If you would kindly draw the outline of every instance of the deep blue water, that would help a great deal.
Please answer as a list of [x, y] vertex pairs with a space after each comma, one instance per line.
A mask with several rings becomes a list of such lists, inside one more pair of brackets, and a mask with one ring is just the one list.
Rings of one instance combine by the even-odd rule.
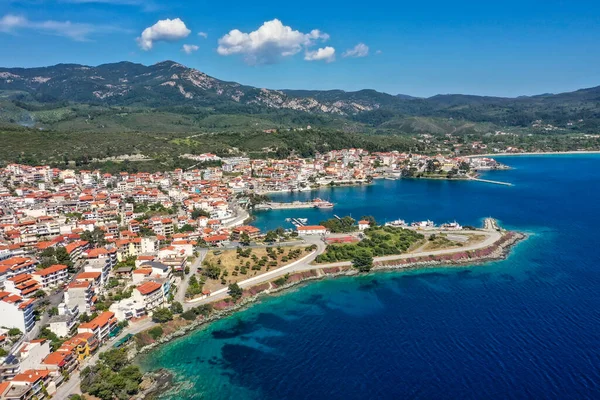
[[148, 369], [165, 367], [174, 372], [178, 384], [165, 399], [387, 399], [410, 398], [433, 399], [533, 399], [600, 398], [600, 212], [600, 156], [547, 156], [502, 158], [515, 170], [489, 173], [488, 177], [515, 183], [514, 188], [471, 182], [409, 181], [381, 181], [370, 187], [344, 188], [284, 196], [280, 199], [319, 196], [337, 203], [334, 211], [302, 210], [262, 213], [256, 223], [263, 228], [279, 226], [287, 216], [308, 217], [313, 224], [331, 214], [360, 216], [370, 213], [381, 221], [399, 218], [410, 220], [431, 219], [439, 223], [455, 219], [462, 224], [479, 224], [484, 217], [495, 216], [506, 226], [530, 232], [531, 238], [517, 246], [507, 260], [479, 266], [407, 272], [378, 273], [360, 277], [332, 279], [309, 284], [279, 296], [268, 298], [242, 312], [156, 350], [140, 361]]

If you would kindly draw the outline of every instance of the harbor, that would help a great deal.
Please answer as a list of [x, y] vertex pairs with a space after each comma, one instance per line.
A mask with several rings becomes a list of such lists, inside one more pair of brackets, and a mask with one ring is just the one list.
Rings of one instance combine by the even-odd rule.
[[268, 202], [259, 204], [255, 206], [255, 210], [277, 210], [300, 209], [308, 209], [312, 208], [323, 209], [330, 209], [334, 207], [333, 203], [318, 198], [311, 201], [304, 201], [282, 202]]

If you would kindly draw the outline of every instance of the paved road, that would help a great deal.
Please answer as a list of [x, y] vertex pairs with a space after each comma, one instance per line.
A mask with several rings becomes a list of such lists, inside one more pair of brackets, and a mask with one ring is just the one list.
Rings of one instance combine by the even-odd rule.
[[[297, 261], [280, 268], [238, 283], [242, 287], [253, 286], [290, 273], [330, 267], [351, 265], [351, 262], [343, 262], [327, 264], [311, 265], [317, 256], [325, 251], [326, 246], [321, 237], [313, 236], [304, 238], [308, 244], [316, 244], [318, 249]], [[482, 242], [460, 248], [412, 253], [408, 254], [379, 257], [374, 258], [374, 261], [385, 261], [431, 255], [448, 254], [453, 252], [474, 250], [490, 246], [501, 238], [502, 234], [498, 229], [496, 221], [492, 219], [485, 219], [484, 230], [472, 231], [455, 231], [459, 233], [484, 234], [488, 237]], [[155, 324], [148, 318], [124, 329], [118, 337], [107, 343], [92, 357], [79, 366], [81, 370], [87, 365], [91, 365], [96, 362], [101, 351], [107, 350], [114, 342], [129, 333], [134, 334], [150, 328]], [[62, 385], [57, 392], [54, 398], [66, 399], [69, 394], [79, 393], [79, 372], [73, 372], [70, 380]], [[201, 305], [221, 300], [229, 296], [226, 287], [208, 297], [195, 300], [191, 302], [182, 303], [185, 310]], [[427, 231], [433, 233], [442, 232], [438, 230]]]
[[189, 277], [196, 276], [199, 268], [201, 267], [202, 263], [208, 252], [208, 249], [201, 249], [198, 256], [190, 268], [190, 275], [182, 275], [182, 282], [178, 285], [176, 295], [175, 293], [174, 299], [184, 305], [185, 299], [185, 294], [189, 285]]
[[[297, 268], [305, 265], [309, 265], [315, 260], [317, 256], [325, 251], [326, 246], [321, 237], [315, 236], [304, 238], [307, 246], [308, 245], [316, 244], [317, 250], [290, 264], [254, 277], [238, 282], [238, 285], [243, 288], [259, 284], [298, 270]], [[229, 297], [227, 287], [214, 292], [209, 296], [205, 298], [200, 298], [189, 301], [184, 304], [184, 309], [187, 310], [196, 306], [221, 300]]]
[[[258, 276], [247, 279], [238, 283], [241, 287], [247, 287], [252, 286], [269, 281], [286, 274], [291, 273], [331, 267], [349, 266], [353, 263], [349, 261], [316, 265], [310, 264], [315, 260], [317, 256], [325, 251], [326, 246], [320, 237], [312, 236], [314, 237], [306, 237], [307, 244], [317, 244], [317, 250], [304, 258], [288, 265]], [[490, 219], [486, 219], [483, 230], [471, 231], [452, 231], [452, 233], [463, 234], [471, 234], [486, 235], [487, 237], [484, 241], [471, 245], [458, 248], [418, 252], [400, 255], [393, 255], [373, 258], [375, 262], [388, 261], [432, 255], [450, 254], [455, 252], [475, 250], [487, 247], [499, 240], [502, 234], [496, 230], [497, 226], [494, 220]], [[228, 297], [227, 288], [224, 288], [212, 293], [209, 297], [196, 299], [184, 304], [184, 310], [200, 305], [222, 300]], [[426, 232], [429, 233], [449, 233], [449, 231], [445, 231], [433, 229]]]

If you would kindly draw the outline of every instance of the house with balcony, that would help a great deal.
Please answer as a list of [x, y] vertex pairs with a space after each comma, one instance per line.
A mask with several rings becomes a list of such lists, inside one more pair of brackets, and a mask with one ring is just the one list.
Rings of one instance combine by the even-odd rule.
[[37, 291], [42, 289], [42, 288], [38, 281], [34, 280], [32, 275], [28, 274], [20, 274], [8, 279], [4, 283], [4, 289], [6, 292], [26, 298], [32, 297]]
[[146, 312], [150, 312], [155, 309], [165, 306], [167, 303], [167, 298], [162, 284], [155, 281], [147, 281], [133, 289], [132, 298], [135, 302], [144, 306]]
[[80, 314], [90, 313], [93, 307], [94, 299], [94, 292], [92, 288], [92, 283], [88, 281], [73, 281], [68, 285], [64, 295], [64, 300], [67, 308], [73, 310], [71, 309], [77, 308]]
[[109, 311], [105, 311], [89, 322], [80, 324], [78, 328], [78, 333], [91, 333], [96, 336], [96, 337], [100, 343], [106, 342], [109, 338], [110, 333], [117, 327], [117, 320], [114, 313]]
[[43, 369], [56, 372], [62, 377], [63, 374], [68, 374], [72, 372], [78, 365], [77, 359], [71, 350], [65, 347], [63, 350], [59, 349], [59, 350], [51, 353], [43, 359], [40, 365], [40, 369]]
[[43, 399], [47, 397], [44, 392], [52, 394], [57, 390], [50, 371], [41, 369], [30, 369], [16, 375], [10, 382], [10, 385], [7, 393], [5, 396], [6, 399]]
[[68, 349], [72, 351], [76, 358], [79, 362], [91, 356], [95, 352], [99, 345], [99, 341], [94, 334], [87, 332], [79, 333], [66, 341], [65, 341], [61, 347], [61, 349]]
[[3, 291], [5, 292], [0, 292], [0, 314], [2, 322], [2, 326], [9, 328], [18, 328], [24, 333], [32, 330], [35, 324], [35, 317], [33, 311], [33, 299], [25, 299], [20, 296]]
[[19, 349], [10, 356], [6, 358], [4, 362], [0, 367], [0, 381], [5, 380], [9, 380], [18, 374], [26, 370], [38, 368], [42, 361], [50, 352], [50, 342], [45, 339], [38, 339], [30, 341], [24, 342], [20, 345]]
[[68, 268], [66, 265], [56, 264], [51, 266], [37, 271], [32, 274], [32, 278], [40, 285], [42, 289], [48, 289], [63, 284], [67, 280], [68, 276], [67, 272]]
[[88, 250], [83, 253], [83, 257], [87, 260], [84, 266], [84, 272], [101, 272], [101, 285], [103, 285], [107, 282], [109, 273], [118, 261], [117, 248], [96, 248]]

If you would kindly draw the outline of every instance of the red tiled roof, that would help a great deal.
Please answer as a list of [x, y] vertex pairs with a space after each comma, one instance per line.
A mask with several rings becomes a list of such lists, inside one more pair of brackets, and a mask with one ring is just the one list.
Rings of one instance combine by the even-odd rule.
[[35, 272], [33, 273], [34, 275], [45, 276], [50, 275], [57, 272], [65, 270], [68, 268], [66, 265], [56, 264], [51, 266]]
[[162, 287], [162, 285], [156, 282], [150, 281], [142, 284], [137, 287], [137, 289], [142, 295], [146, 295], [154, 292]]

